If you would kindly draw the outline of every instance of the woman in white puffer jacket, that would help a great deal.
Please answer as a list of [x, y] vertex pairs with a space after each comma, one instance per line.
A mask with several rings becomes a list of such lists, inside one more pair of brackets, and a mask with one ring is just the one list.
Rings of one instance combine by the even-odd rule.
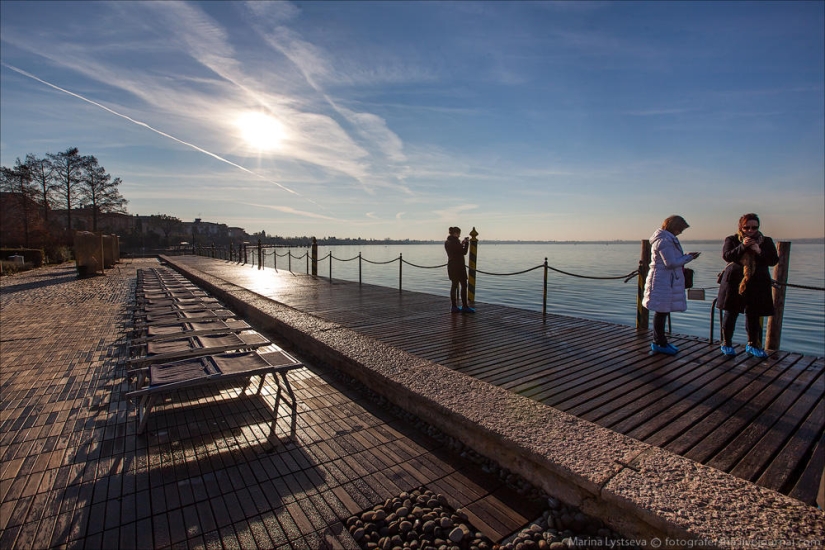
[[674, 355], [679, 351], [676, 347], [668, 343], [665, 331], [665, 324], [669, 313], [685, 311], [687, 307], [683, 266], [699, 256], [699, 252], [684, 253], [677, 237], [689, 226], [683, 217], [674, 215], [665, 219], [660, 229], [656, 230], [650, 239], [651, 247], [651, 262], [646, 281], [642, 305], [654, 313], [652, 352]]

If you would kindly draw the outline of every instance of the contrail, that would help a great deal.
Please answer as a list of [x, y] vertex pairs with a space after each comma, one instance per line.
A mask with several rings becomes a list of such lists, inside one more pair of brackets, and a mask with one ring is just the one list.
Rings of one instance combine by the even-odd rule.
[[177, 138], [160, 130], [156, 129], [145, 123], [134, 119], [126, 115], [117, 112], [101, 104], [75, 93], [43, 80], [27, 72], [15, 67], [2, 62], [2, 65], [24, 76], [34, 80], [52, 88], [86, 102], [133, 123], [174, 141], [189, 147], [199, 152], [203, 153], [252, 175], [277, 186], [287, 192], [301, 197], [310, 202], [317, 205], [315, 202], [304, 197], [299, 193], [275, 181], [270, 180], [252, 171], [193, 144]]

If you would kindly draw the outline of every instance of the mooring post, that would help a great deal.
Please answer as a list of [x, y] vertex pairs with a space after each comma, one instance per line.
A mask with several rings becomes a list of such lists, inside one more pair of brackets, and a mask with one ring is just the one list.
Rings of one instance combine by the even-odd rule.
[[548, 277], [548, 260], [545, 256], [544, 263], [544, 277], [543, 300], [543, 321], [546, 322], [547, 306], [547, 299]]
[[792, 243], [788, 241], [779, 241], [777, 249], [779, 261], [774, 268], [773, 277], [777, 284], [773, 286], [773, 295], [774, 315], [768, 319], [765, 346], [766, 349], [775, 350], [779, 349], [780, 345], [784, 311], [786, 290], [789, 268], [789, 258]]
[[468, 301], [474, 305], [475, 299], [476, 268], [477, 260], [477, 251], [478, 241], [477, 237], [479, 233], [476, 230], [474, 226], [470, 233], [469, 261], [468, 278]]
[[312, 263], [311, 272], [312, 276], [315, 277], [317, 276], [318, 249], [317, 241], [316, 237], [312, 237], [311, 252], [311, 265]]
[[644, 288], [646, 279], [649, 269], [651, 258], [651, 243], [647, 240], [641, 240], [641, 255], [639, 263], [637, 282], [637, 303], [636, 330], [647, 330], [649, 327], [649, 311], [642, 304], [644, 296]]

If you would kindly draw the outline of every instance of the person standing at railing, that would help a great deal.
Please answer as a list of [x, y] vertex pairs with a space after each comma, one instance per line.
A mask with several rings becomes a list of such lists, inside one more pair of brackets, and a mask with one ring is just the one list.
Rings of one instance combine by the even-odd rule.
[[684, 266], [699, 256], [700, 252], [692, 252], [685, 254], [677, 237], [689, 226], [683, 217], [674, 215], [665, 219], [660, 229], [656, 230], [650, 239], [651, 247], [651, 260], [650, 267], [646, 280], [642, 305], [654, 313], [653, 330], [653, 341], [650, 347], [653, 352], [674, 355], [678, 353], [678, 349], [667, 341], [665, 326], [669, 313], [687, 311], [687, 302], [685, 292]]
[[758, 215], [754, 213], [749, 213], [742, 216], [739, 221], [737, 234], [729, 236], [725, 239], [722, 255], [724, 260], [728, 263], [720, 278], [720, 286], [717, 298], [717, 307], [723, 311], [721, 352], [727, 356], [735, 356], [736, 352], [732, 341], [737, 319], [740, 313], [745, 313], [745, 326], [748, 337], [746, 352], [757, 358], [768, 357], [762, 346], [762, 328], [760, 317], [770, 316], [774, 314], [772, 291], [772, 283], [769, 267], [777, 265], [779, 259], [777, 249], [771, 238], [765, 236], [759, 231], [760, 223]]
[[[464, 257], [467, 253], [469, 248], [469, 237], [465, 237], [463, 241], [460, 240], [461, 229], [457, 227], [449, 227], [449, 234], [444, 244], [448, 259], [447, 269], [449, 278], [451, 282], [450, 299], [451, 297], [451, 313], [473, 313], [476, 311], [468, 305], [467, 288], [467, 275]], [[462, 307], [458, 307], [458, 301], [460, 297]]]

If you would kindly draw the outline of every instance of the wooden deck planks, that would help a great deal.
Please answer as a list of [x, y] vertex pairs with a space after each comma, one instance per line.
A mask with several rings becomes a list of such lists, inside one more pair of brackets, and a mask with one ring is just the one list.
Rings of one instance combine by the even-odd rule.
[[[822, 441], [825, 430], [825, 366], [822, 359], [779, 351], [763, 362], [743, 353], [734, 358], [722, 357], [716, 345], [702, 338], [674, 335], [670, 339], [682, 350], [675, 358], [649, 353], [650, 334], [631, 327], [578, 318], [520, 310], [499, 305], [478, 304], [476, 315], [450, 314], [448, 298], [394, 289], [283, 274], [290, 284], [271, 297], [280, 302], [344, 326], [402, 350], [520, 394], [653, 445], [658, 446], [785, 493], [813, 503], [810, 482], [821, 477], [825, 453]], [[255, 282], [233, 274], [232, 282], [255, 290]], [[424, 454], [412, 459], [407, 467], [427, 467]]]

